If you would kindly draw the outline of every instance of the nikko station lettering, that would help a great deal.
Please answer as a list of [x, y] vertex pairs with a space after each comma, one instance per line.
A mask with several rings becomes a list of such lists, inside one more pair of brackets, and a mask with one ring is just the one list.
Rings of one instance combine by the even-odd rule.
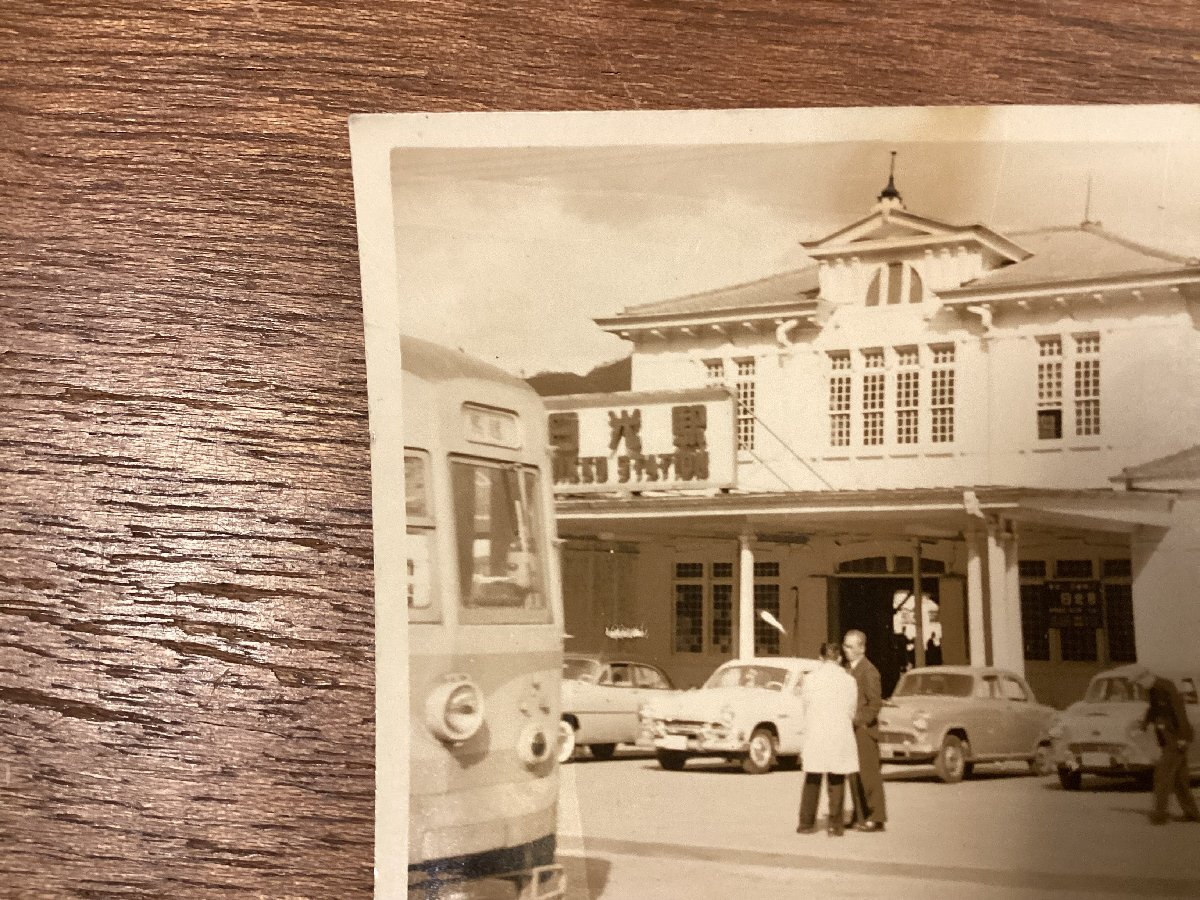
[[[578, 414], [574, 412], [551, 413], [549, 417], [550, 442], [553, 448], [553, 475], [555, 484], [639, 485], [669, 482], [706, 481], [709, 477], [709, 457], [706, 441], [707, 416], [704, 404], [672, 406], [671, 415], [673, 451], [661, 453], [645, 452], [643, 448], [641, 409], [608, 410], [609, 442], [607, 455], [580, 455], [580, 430]], [[618, 453], [623, 444], [624, 453]]]

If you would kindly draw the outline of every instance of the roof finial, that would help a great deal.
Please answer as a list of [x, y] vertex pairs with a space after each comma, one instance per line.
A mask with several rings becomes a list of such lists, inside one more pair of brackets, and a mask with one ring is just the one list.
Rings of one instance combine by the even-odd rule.
[[876, 210], [881, 211], [885, 213], [893, 209], [903, 209], [904, 205], [900, 193], [896, 187], [894, 179], [897, 151], [892, 150], [891, 157], [888, 182], [877, 198]]

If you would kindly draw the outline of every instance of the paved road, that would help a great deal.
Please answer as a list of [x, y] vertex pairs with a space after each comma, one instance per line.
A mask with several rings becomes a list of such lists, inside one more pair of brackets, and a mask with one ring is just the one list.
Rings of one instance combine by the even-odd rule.
[[564, 767], [560, 812], [560, 855], [572, 880], [571, 900], [669, 898], [708, 900], [794, 898], [800, 889], [819, 891], [823, 897], [1021, 897], [1090, 898], [1200, 896], [1200, 825], [1180, 822], [1157, 828], [1146, 820], [1151, 795], [1128, 783], [1086, 780], [1083, 792], [1063, 792], [1055, 778], [1030, 778], [1021, 765], [983, 769], [972, 780], [953, 786], [940, 784], [929, 769], [887, 769], [888, 830], [881, 834], [848, 833], [843, 839], [794, 833], [801, 776], [793, 771], [750, 777], [727, 765], [693, 761], [682, 773], [665, 772], [643, 754], [607, 762], [579, 761]]

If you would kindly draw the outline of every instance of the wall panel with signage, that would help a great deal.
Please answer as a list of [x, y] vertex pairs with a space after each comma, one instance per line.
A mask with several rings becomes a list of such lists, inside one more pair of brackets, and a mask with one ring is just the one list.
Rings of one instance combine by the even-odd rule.
[[562, 494], [706, 489], [732, 487], [735, 483], [736, 450], [733, 400], [725, 389], [708, 389], [672, 392], [633, 392], [547, 398], [549, 432], [553, 455], [555, 492]]

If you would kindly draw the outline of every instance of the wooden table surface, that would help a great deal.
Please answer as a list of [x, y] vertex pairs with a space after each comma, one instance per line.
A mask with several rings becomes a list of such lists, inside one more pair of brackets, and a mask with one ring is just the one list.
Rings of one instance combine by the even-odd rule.
[[354, 112], [1048, 102], [1159, 102], [1200, 100], [1196, 4], [1188, 2], [787, 3], [776, 0], [586, 0], [582, 3], [440, 2], [76, 2], [14, 2], [0, 10], [0, 260], [3, 273], [0, 361], [0, 897], [366, 897], [371, 891], [373, 792], [372, 557], [365, 364], [346, 120]]

